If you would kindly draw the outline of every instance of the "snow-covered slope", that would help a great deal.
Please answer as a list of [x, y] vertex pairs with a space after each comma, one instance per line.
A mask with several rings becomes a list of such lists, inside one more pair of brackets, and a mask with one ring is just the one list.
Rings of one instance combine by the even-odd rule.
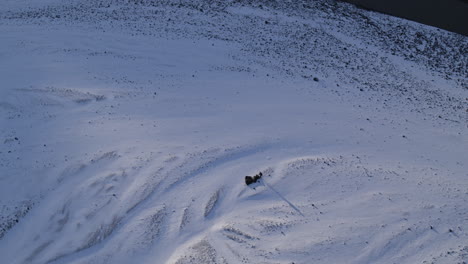
[[[468, 223], [467, 38], [423, 25], [357, 9], [348, 4], [325, 1], [98, 1], [84, 0], [60, 1], [2, 0], [0, 16], [0, 263], [411, 263], [463, 263], [468, 261]], [[255, 188], [244, 185], [244, 175], [265, 174]]]

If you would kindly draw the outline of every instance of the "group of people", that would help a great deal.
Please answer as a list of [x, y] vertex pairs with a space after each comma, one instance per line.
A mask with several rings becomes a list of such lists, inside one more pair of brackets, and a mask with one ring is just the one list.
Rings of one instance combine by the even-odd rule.
[[251, 185], [249, 184], [255, 183], [259, 180], [260, 180], [263, 175], [262, 172], [260, 172], [254, 176], [245, 176], [245, 181], [246, 185]]

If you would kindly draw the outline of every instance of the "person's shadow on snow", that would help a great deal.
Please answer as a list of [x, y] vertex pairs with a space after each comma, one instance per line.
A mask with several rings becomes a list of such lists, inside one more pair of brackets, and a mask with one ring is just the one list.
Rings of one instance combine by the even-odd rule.
[[245, 176], [245, 181], [246, 185], [254, 190], [256, 190], [256, 188], [260, 186], [264, 186], [271, 190], [280, 198], [284, 201], [292, 208], [301, 215], [304, 216], [302, 212], [293, 204], [275, 189], [262, 180], [262, 176], [263, 176], [262, 172], [260, 172], [254, 176]]

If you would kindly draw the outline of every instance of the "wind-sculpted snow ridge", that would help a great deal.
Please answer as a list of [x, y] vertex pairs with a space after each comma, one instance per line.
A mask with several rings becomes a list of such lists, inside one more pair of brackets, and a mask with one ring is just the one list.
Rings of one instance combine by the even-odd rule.
[[[436, 227], [437, 223], [450, 223], [450, 216], [436, 210], [423, 199], [424, 193], [411, 193], [411, 185], [418, 184], [394, 171], [382, 168], [370, 170], [362, 166], [357, 158], [307, 157], [280, 162], [274, 174], [267, 175], [265, 180], [286, 197], [295, 197], [290, 202], [295, 204], [304, 215], [298, 213], [269, 189], [262, 186], [239, 197], [234, 210], [225, 211], [229, 215], [216, 223], [209, 232], [187, 245], [187, 249], [172, 257], [173, 263], [279, 263], [286, 261], [297, 263], [325, 263], [331, 261], [335, 263], [385, 263], [389, 260], [396, 261], [404, 261], [417, 258], [419, 254], [431, 254], [437, 247], [441, 227]], [[448, 240], [456, 236], [445, 228], [442, 240]], [[434, 215], [425, 219], [419, 217], [427, 210], [433, 210]], [[448, 214], [456, 214], [457, 205], [447, 207]], [[465, 250], [462, 245], [457, 245], [456, 254], [462, 255]], [[365, 249], [357, 256], [354, 250], [360, 247]], [[406, 190], [400, 187], [404, 181], [408, 186]], [[352, 236], [346, 235], [350, 229], [354, 230]], [[340, 254], [324, 254], [323, 252], [340, 252]], [[404, 210], [398, 207], [401, 203], [405, 204]]]
[[[93, 101], [100, 101], [106, 98], [102, 95], [98, 95], [90, 93], [89, 92], [85, 93], [71, 89], [63, 89], [52, 87], [47, 87], [43, 89], [33, 89], [31, 88], [19, 89], [20, 92], [35, 94], [42, 94], [49, 95], [52, 97], [56, 97], [70, 100], [76, 103], [87, 103]], [[58, 102], [53, 102], [49, 103], [45, 102], [44, 104], [57, 105], [61, 104]], [[47, 98], [45, 101], [49, 98], [45, 96], [42, 98]], [[42, 99], [41, 97], [38, 101]], [[48, 100], [52, 101], [51, 99]]]
[[[265, 1], [47, 0], [41, 1], [5, 0], [0, 9], [0, 78], [0, 264], [117, 263], [357, 263], [468, 263], [468, 169], [466, 160], [467, 37], [361, 9], [345, 3], [330, 1]], [[263, 174], [257, 182], [246, 186], [245, 176]]]
[[[145, 262], [170, 263], [270, 263], [287, 261], [298, 263], [317, 262], [340, 262], [367, 263], [384, 262], [388, 259], [403, 261], [436, 251], [442, 241], [454, 246], [453, 254], [463, 260], [466, 249], [456, 242], [466, 240], [462, 222], [458, 222], [461, 207], [466, 209], [466, 197], [460, 200], [461, 189], [448, 194], [443, 189], [454, 184], [438, 179], [421, 181], [422, 171], [404, 172], [384, 166], [370, 167], [363, 165], [361, 157], [320, 155], [274, 160], [258, 164], [259, 158], [279, 149], [254, 146], [221, 149], [211, 149], [187, 155], [183, 158], [170, 158], [157, 165], [157, 160], [151, 159], [135, 170], [132, 164], [125, 165], [125, 159], [116, 152], [104, 153], [79, 166], [80, 170], [69, 170], [59, 179], [63, 184], [46, 198], [28, 217], [35, 221], [28, 221], [12, 233], [21, 252], [10, 252], [3, 255], [12, 263], [126, 263], [137, 257]], [[239, 173], [244, 168], [238, 164], [249, 164], [257, 167], [246, 170], [260, 171], [265, 175], [255, 190], [245, 186]], [[336, 255], [325, 253], [335, 251], [342, 252]], [[430, 194], [431, 201], [424, 200]], [[429, 217], [421, 217], [429, 211]], [[356, 255], [358, 247], [362, 253]], [[429, 186], [439, 186], [436, 190]]]

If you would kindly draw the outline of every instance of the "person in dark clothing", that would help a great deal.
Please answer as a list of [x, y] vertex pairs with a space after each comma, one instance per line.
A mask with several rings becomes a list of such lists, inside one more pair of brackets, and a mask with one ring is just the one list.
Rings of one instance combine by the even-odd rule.
[[245, 181], [246, 185], [251, 185], [249, 184], [255, 183], [259, 180], [260, 180], [263, 175], [261, 171], [260, 173], [259, 173], [254, 176], [245, 176]]

